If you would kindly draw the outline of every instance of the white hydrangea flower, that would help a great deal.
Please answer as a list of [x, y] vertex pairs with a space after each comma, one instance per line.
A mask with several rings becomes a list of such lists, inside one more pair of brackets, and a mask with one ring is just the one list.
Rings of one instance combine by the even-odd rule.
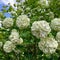
[[60, 33], [59, 31], [56, 35], [56, 39], [59, 43], [60, 41]]
[[19, 34], [16, 29], [13, 29], [10, 36], [9, 37], [10, 41], [14, 44], [17, 45], [18, 44], [22, 44], [23, 43], [23, 39], [21, 38], [19, 38]]
[[55, 39], [50, 37], [49, 37], [47, 38], [46, 38], [40, 41], [38, 44], [39, 49], [45, 53], [46, 54], [51, 54], [55, 52], [58, 46], [57, 40], [56, 42]]
[[15, 42], [19, 41], [19, 34], [16, 29], [13, 29], [10, 36], [9, 37], [9, 38], [12, 43], [17, 43]]
[[36, 21], [33, 23], [31, 28], [32, 34], [38, 38], [43, 38], [47, 36], [50, 32], [51, 30], [48, 22], [47, 22], [43, 20], [41, 21]]
[[56, 35], [56, 39], [58, 43], [58, 48], [60, 51], [60, 33], [59, 31]]
[[12, 18], [5, 18], [3, 22], [2, 23], [5, 28], [9, 28], [13, 26], [13, 22], [14, 22]]
[[30, 19], [25, 15], [19, 15], [21, 16], [17, 17], [16, 24], [18, 28], [19, 26], [19, 29], [23, 29], [29, 26], [30, 24]]
[[60, 18], [54, 18], [51, 22], [51, 28], [56, 31], [60, 31]]
[[39, 2], [37, 3], [41, 4], [41, 6], [45, 7], [49, 7], [49, 5], [50, 1], [48, 0], [39, 0]]
[[3, 42], [0, 42], [0, 48], [3, 46]]
[[6, 41], [3, 47], [3, 49], [6, 53], [10, 53], [11, 51], [15, 49], [15, 45], [10, 41]]

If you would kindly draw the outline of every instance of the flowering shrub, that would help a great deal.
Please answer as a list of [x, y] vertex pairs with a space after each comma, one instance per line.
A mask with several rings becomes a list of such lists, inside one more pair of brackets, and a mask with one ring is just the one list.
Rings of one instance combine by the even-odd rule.
[[[1, 11], [0, 14], [0, 60], [59, 60], [60, 58], [60, 10], [59, 12], [60, 6], [60, 1], [58, 0], [24, 0], [23, 2], [19, 0], [15, 1], [18, 3], [14, 4], [14, 8], [15, 7], [17, 8], [15, 9], [11, 6], [10, 5], [8, 9], [5, 9], [9, 6], [4, 6], [3, 9], [2, 13]], [[8, 13], [11, 14], [11, 17], [8, 17], [4, 16], [4, 13]]]

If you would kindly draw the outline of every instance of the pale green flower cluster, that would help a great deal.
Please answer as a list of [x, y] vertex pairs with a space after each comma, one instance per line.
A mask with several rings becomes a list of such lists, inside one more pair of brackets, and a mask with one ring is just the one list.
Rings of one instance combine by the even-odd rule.
[[51, 22], [51, 28], [56, 31], [60, 31], [60, 18], [54, 18]]
[[56, 35], [56, 39], [60, 44], [60, 33], [59, 31]]
[[56, 37], [56, 39], [58, 43], [58, 48], [60, 51], [60, 32], [57, 32]]
[[18, 16], [16, 21], [16, 25], [19, 29], [23, 29], [28, 27], [30, 24], [30, 19], [25, 15], [22, 15]]
[[51, 27], [50, 29], [49, 23], [43, 20], [41, 21], [36, 21], [33, 23], [31, 28], [32, 34], [38, 38], [45, 38], [51, 31]]
[[15, 49], [16, 46], [10, 41], [6, 41], [3, 47], [3, 48], [6, 53], [10, 53], [11, 51]]
[[9, 37], [10, 41], [14, 44], [16, 45], [17, 44], [22, 44], [23, 43], [23, 39], [20, 37], [19, 39], [19, 34], [16, 29], [13, 29]]
[[2, 23], [5, 28], [9, 28], [12, 27], [14, 22], [12, 18], [5, 18]]
[[57, 41], [55, 39], [51, 37], [46, 37], [45, 39], [41, 40], [38, 44], [39, 49], [45, 53], [46, 54], [51, 54], [55, 53], [56, 49], [57, 49], [58, 45]]

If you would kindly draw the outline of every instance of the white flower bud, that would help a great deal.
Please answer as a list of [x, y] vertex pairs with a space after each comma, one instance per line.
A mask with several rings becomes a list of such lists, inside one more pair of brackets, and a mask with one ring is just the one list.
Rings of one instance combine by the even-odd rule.
[[2, 23], [5, 28], [9, 28], [13, 26], [13, 22], [14, 22], [12, 18], [5, 18], [3, 22]]
[[3, 47], [3, 48], [6, 53], [10, 53], [11, 51], [15, 49], [15, 45], [10, 41], [6, 41]]
[[52, 20], [51, 23], [51, 28], [56, 31], [60, 31], [60, 18], [56, 18]]
[[55, 52], [58, 46], [57, 40], [56, 42], [55, 39], [50, 37], [51, 38], [47, 37], [49, 38], [46, 38], [42, 40], [38, 43], [38, 46], [41, 51], [43, 51], [43, 53], [47, 54], [51, 54]]
[[48, 22], [41, 20], [43, 21], [36, 21], [33, 23], [31, 28], [32, 34], [38, 38], [44, 38], [49, 34], [51, 30]]
[[18, 28], [19, 26], [19, 29], [23, 29], [29, 26], [30, 24], [30, 19], [25, 15], [19, 15], [21, 16], [17, 17], [16, 24]]

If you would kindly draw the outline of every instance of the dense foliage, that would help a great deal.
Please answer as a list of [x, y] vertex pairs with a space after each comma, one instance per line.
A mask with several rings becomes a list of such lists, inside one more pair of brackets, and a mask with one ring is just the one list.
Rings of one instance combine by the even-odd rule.
[[[7, 21], [6, 20], [5, 24], [1, 23], [3, 24], [1, 28], [0, 29], [0, 42], [4, 43], [2, 44], [4, 45], [6, 41], [9, 41], [9, 37], [11, 33], [12, 30], [14, 29], [18, 30], [16, 31], [19, 32], [19, 38], [20, 36], [23, 40], [23, 43], [19, 45], [20, 44], [16, 45], [16, 49], [15, 47], [14, 51], [12, 51], [9, 53], [8, 53], [3, 50], [3, 46], [1, 47], [0, 48], [0, 60], [59, 60], [60, 58], [60, 49], [56, 49], [55, 53], [51, 54], [46, 54], [42, 51], [39, 49], [38, 44], [39, 43], [41, 39], [39, 38], [35, 38], [37, 37], [33, 35], [31, 31], [31, 27], [34, 22], [37, 21], [42, 21], [43, 20], [49, 23], [50, 24], [53, 19], [56, 18], [60, 18], [60, 0], [49, 0], [49, 6], [45, 6], [44, 3], [42, 4], [41, 5], [39, 0], [27, 0], [23, 3], [20, 3], [20, 0], [17, 0], [17, 4], [18, 2], [17, 6], [15, 3], [14, 6], [17, 7], [17, 10], [13, 9], [12, 5], [11, 7], [10, 5], [8, 9], [8, 6], [3, 6], [3, 9], [1, 13], [0, 11], [0, 21], [4, 21], [6, 17], [5, 15], [4, 17], [4, 13], [6, 13], [6, 12], [11, 14], [11, 17], [9, 18], [12, 18], [14, 22], [13, 26], [10, 25], [8, 28], [4, 27], [8, 25], [7, 24], [10, 24], [9, 22], [7, 23]], [[16, 23], [17, 17], [21, 16], [19, 15], [27, 15], [30, 20], [30, 25], [28, 24], [29, 22], [27, 24], [29, 25], [27, 27], [22, 25], [22, 26], [26, 28], [23, 29], [22, 27], [21, 29], [17, 26], [18, 24], [18, 22], [16, 26]], [[51, 29], [51, 32], [49, 32], [48, 36], [56, 38], [57, 31], [56, 31], [53, 29]], [[21, 20], [23, 18], [22, 16]], [[28, 20], [27, 18], [26, 20]]]

